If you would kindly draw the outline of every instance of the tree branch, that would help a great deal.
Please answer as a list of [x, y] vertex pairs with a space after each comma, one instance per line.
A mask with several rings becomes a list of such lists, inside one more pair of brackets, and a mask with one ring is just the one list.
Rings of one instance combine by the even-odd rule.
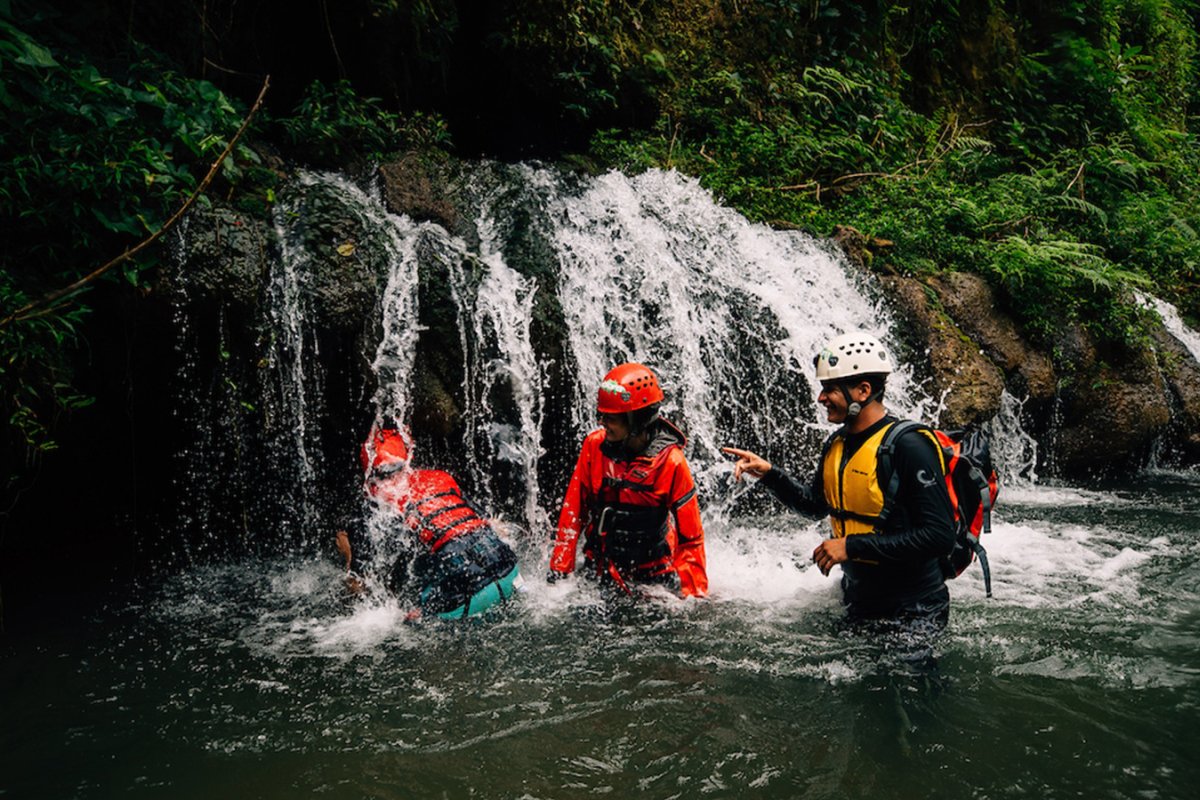
[[158, 240], [182, 218], [202, 193], [206, 190], [224, 161], [230, 154], [260, 108], [270, 84], [270, 75], [265, 78], [256, 100], [236, 132], [195, 190], [172, 216], [156, 231], [136, 245], [75, 282], [26, 305], [0, 320], [0, 329], [14, 322], [30, 319], [40, 315], [39, 310], [75, 293], [120, 264], [129, 260]]

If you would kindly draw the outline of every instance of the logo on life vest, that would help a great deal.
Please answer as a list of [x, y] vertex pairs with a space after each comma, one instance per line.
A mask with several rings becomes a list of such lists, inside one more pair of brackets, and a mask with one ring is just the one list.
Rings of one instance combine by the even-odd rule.
[[599, 392], [607, 394], [615, 395], [625, 402], [631, 401], [631, 394], [627, 389], [615, 380], [609, 379], [602, 382], [599, 387]]

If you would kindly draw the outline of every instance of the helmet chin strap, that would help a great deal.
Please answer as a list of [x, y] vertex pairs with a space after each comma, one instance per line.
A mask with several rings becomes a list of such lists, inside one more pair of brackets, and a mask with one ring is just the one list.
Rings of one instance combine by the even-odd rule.
[[865, 406], [877, 399], [877, 395], [872, 392], [861, 402], [851, 400], [849, 390], [852, 388], [850, 384], [844, 383], [841, 388], [844, 396], [848, 402], [847, 411], [847, 418], [854, 419], [859, 415]]

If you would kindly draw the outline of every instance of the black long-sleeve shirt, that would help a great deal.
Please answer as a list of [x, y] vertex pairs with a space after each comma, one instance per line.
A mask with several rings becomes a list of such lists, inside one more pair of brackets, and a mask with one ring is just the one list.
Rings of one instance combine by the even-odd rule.
[[[847, 536], [847, 562], [843, 562], [844, 601], [851, 613], [863, 616], [890, 616], [944, 589], [945, 581], [939, 560], [953, 548], [955, 534], [952, 507], [939, 455], [926, 435], [914, 430], [901, 434], [896, 442], [891, 464], [900, 480], [894, 507], [884, 525], [884, 529], [873, 534]], [[830, 510], [824, 499], [822, 466], [819, 462], [811, 480], [804, 483], [773, 467], [761, 481], [783, 503], [796, 511], [819, 518], [828, 516]], [[862, 433], [843, 435], [847, 458], [883, 426], [898, 421], [889, 414]]]

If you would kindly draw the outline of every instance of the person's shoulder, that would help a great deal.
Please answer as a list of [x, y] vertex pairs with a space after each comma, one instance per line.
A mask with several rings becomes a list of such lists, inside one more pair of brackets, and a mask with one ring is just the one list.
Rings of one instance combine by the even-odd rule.
[[586, 435], [583, 441], [582, 448], [585, 450], [591, 450], [598, 449], [600, 445], [604, 442], [606, 435], [604, 427], [600, 427], [593, 430]]
[[412, 471], [409, 481], [413, 494], [420, 494], [435, 489], [443, 489], [452, 488], [457, 490], [458, 484], [454, 477], [446, 471], [435, 469], [418, 469]]
[[934, 431], [933, 427], [927, 423], [916, 420], [895, 418], [892, 426], [904, 436], [918, 435], [928, 440]]
[[894, 431], [892, 435], [897, 452], [910, 451], [935, 453], [939, 446], [934, 428], [926, 423], [912, 420], [897, 420], [892, 427]]

